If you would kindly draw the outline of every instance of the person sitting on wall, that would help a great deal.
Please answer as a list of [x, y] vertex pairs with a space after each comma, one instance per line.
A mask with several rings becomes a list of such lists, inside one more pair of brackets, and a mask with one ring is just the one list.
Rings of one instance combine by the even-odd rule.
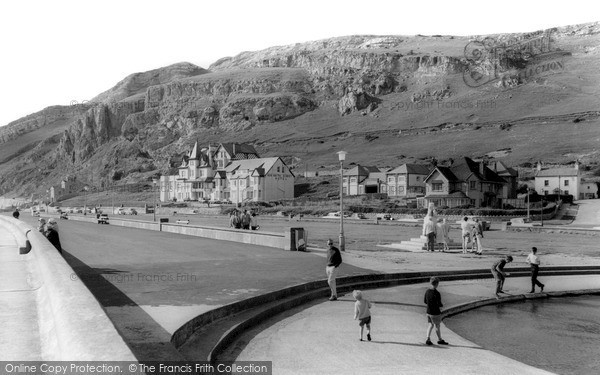
[[58, 251], [58, 252], [62, 254], [62, 249], [59, 237], [58, 230], [58, 225], [56, 219], [52, 218], [50, 219], [49, 219], [46, 225], [45, 235], [48, 240]]

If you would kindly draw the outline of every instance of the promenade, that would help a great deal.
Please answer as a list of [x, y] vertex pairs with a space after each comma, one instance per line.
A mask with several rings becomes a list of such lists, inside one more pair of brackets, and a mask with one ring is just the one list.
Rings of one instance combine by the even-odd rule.
[[[289, 252], [271, 248], [114, 226], [102, 226], [68, 220], [59, 222], [65, 258], [74, 270], [73, 277], [81, 279], [96, 297], [123, 338], [139, 360], [176, 360], [185, 358], [170, 343], [170, 335], [186, 321], [199, 314], [230, 303], [308, 281], [324, 279], [325, 252], [319, 248], [307, 253]], [[244, 333], [223, 355], [224, 359], [273, 361], [274, 374], [423, 373], [480, 373], [484, 367], [487, 373], [537, 374], [545, 372], [484, 349], [443, 328], [444, 338], [452, 345], [428, 347], [424, 345], [426, 324], [422, 299], [427, 284], [415, 284], [366, 291], [366, 296], [374, 301], [373, 342], [358, 342], [358, 324], [352, 320], [353, 299], [345, 294], [336, 302], [317, 300], [277, 316]], [[3, 321], [12, 322], [0, 328], [2, 359], [39, 359], [41, 354], [35, 351], [37, 341], [35, 299], [26, 291], [33, 286], [24, 256], [19, 256], [16, 240], [0, 226], [0, 248], [2, 279], [0, 291], [5, 302], [0, 312]], [[481, 257], [444, 253], [406, 253], [408, 263], [395, 264], [364, 258], [360, 251], [346, 251], [340, 276], [411, 270], [426, 271], [481, 268], [499, 256], [498, 252]], [[446, 308], [458, 304], [492, 297], [493, 282], [490, 278], [481, 280], [442, 282], [440, 288]], [[599, 276], [556, 276], [546, 282], [547, 291], [593, 288], [600, 289]], [[508, 278], [507, 287], [511, 293], [520, 294], [529, 290], [528, 278]], [[580, 255], [570, 259], [558, 254], [553, 256], [555, 263], [582, 264]], [[24, 220], [33, 226], [36, 219], [25, 215]], [[27, 348], [26, 356], [14, 347]], [[517, 259], [514, 266], [521, 267], [523, 259]]]
[[34, 274], [30, 269], [27, 260], [27, 256], [20, 255], [17, 241], [8, 229], [0, 225], [0, 323], [0, 361], [12, 359], [29, 360], [38, 360], [42, 359], [38, 322], [38, 312], [36, 308], [36, 296], [35, 291], [38, 286]]

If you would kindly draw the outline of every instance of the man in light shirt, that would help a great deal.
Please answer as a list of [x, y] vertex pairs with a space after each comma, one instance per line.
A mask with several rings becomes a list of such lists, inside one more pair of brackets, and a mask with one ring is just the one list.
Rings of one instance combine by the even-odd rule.
[[530, 293], [535, 293], [535, 285], [539, 286], [542, 293], [544, 288], [544, 284], [537, 280], [538, 272], [539, 274], [539, 269], [540, 261], [538, 256], [536, 255], [537, 251], [537, 247], [532, 247], [532, 252], [527, 256], [526, 262], [530, 264], [531, 268], [531, 283], [532, 285]]
[[423, 235], [427, 237], [427, 251], [431, 251], [433, 252], [435, 251], [436, 231], [437, 233], [436, 223], [434, 223], [431, 216], [427, 216], [425, 220], [425, 224], [423, 228]]
[[469, 241], [470, 243], [470, 239], [472, 228], [472, 224], [469, 220], [468, 217], [464, 217], [462, 223], [461, 221], [462, 241], [462, 251], [463, 253], [467, 253], [467, 248]]

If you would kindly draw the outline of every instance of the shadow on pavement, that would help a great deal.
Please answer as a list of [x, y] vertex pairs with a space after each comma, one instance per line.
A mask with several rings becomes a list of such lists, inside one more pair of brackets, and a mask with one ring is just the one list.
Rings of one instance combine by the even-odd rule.
[[139, 306], [118, 288], [104, 278], [101, 274], [117, 274], [125, 272], [116, 269], [92, 268], [87, 265], [63, 248], [63, 255], [68, 264], [72, 267], [78, 277], [91, 292], [102, 306], [110, 320], [138, 360], [183, 360], [183, 356], [174, 348], [170, 342], [171, 335]]

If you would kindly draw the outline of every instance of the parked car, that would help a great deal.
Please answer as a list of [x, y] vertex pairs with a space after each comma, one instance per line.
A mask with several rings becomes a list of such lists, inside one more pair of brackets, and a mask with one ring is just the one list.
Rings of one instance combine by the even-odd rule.
[[[324, 216], [323, 218], [340, 218], [340, 211], [336, 211], [338, 212], [331, 212]], [[344, 213], [344, 218], [349, 218], [351, 215], [347, 213]]]
[[393, 220], [391, 214], [377, 214], [376, 218], [378, 219], [376, 220]]
[[37, 217], [41, 216], [40, 215], [39, 211], [35, 210], [36, 211], [32, 211], [32, 216]]
[[362, 213], [356, 213], [352, 215], [352, 218], [357, 219], [367, 219], [367, 217]]
[[117, 214], [120, 215], [125, 215], [126, 213], [126, 212], [125, 208], [120, 208], [117, 210]]
[[98, 224], [109, 224], [109, 218], [107, 214], [99, 214], [98, 219], [97, 217]]
[[68, 213], [66, 212], [61, 212], [60, 217], [60, 219], [66, 219], [64, 220], [68, 219]]
[[134, 209], [134, 208], [130, 208], [126, 210], [126, 214], [129, 215], [136, 215], [138, 214], [137, 210]]

